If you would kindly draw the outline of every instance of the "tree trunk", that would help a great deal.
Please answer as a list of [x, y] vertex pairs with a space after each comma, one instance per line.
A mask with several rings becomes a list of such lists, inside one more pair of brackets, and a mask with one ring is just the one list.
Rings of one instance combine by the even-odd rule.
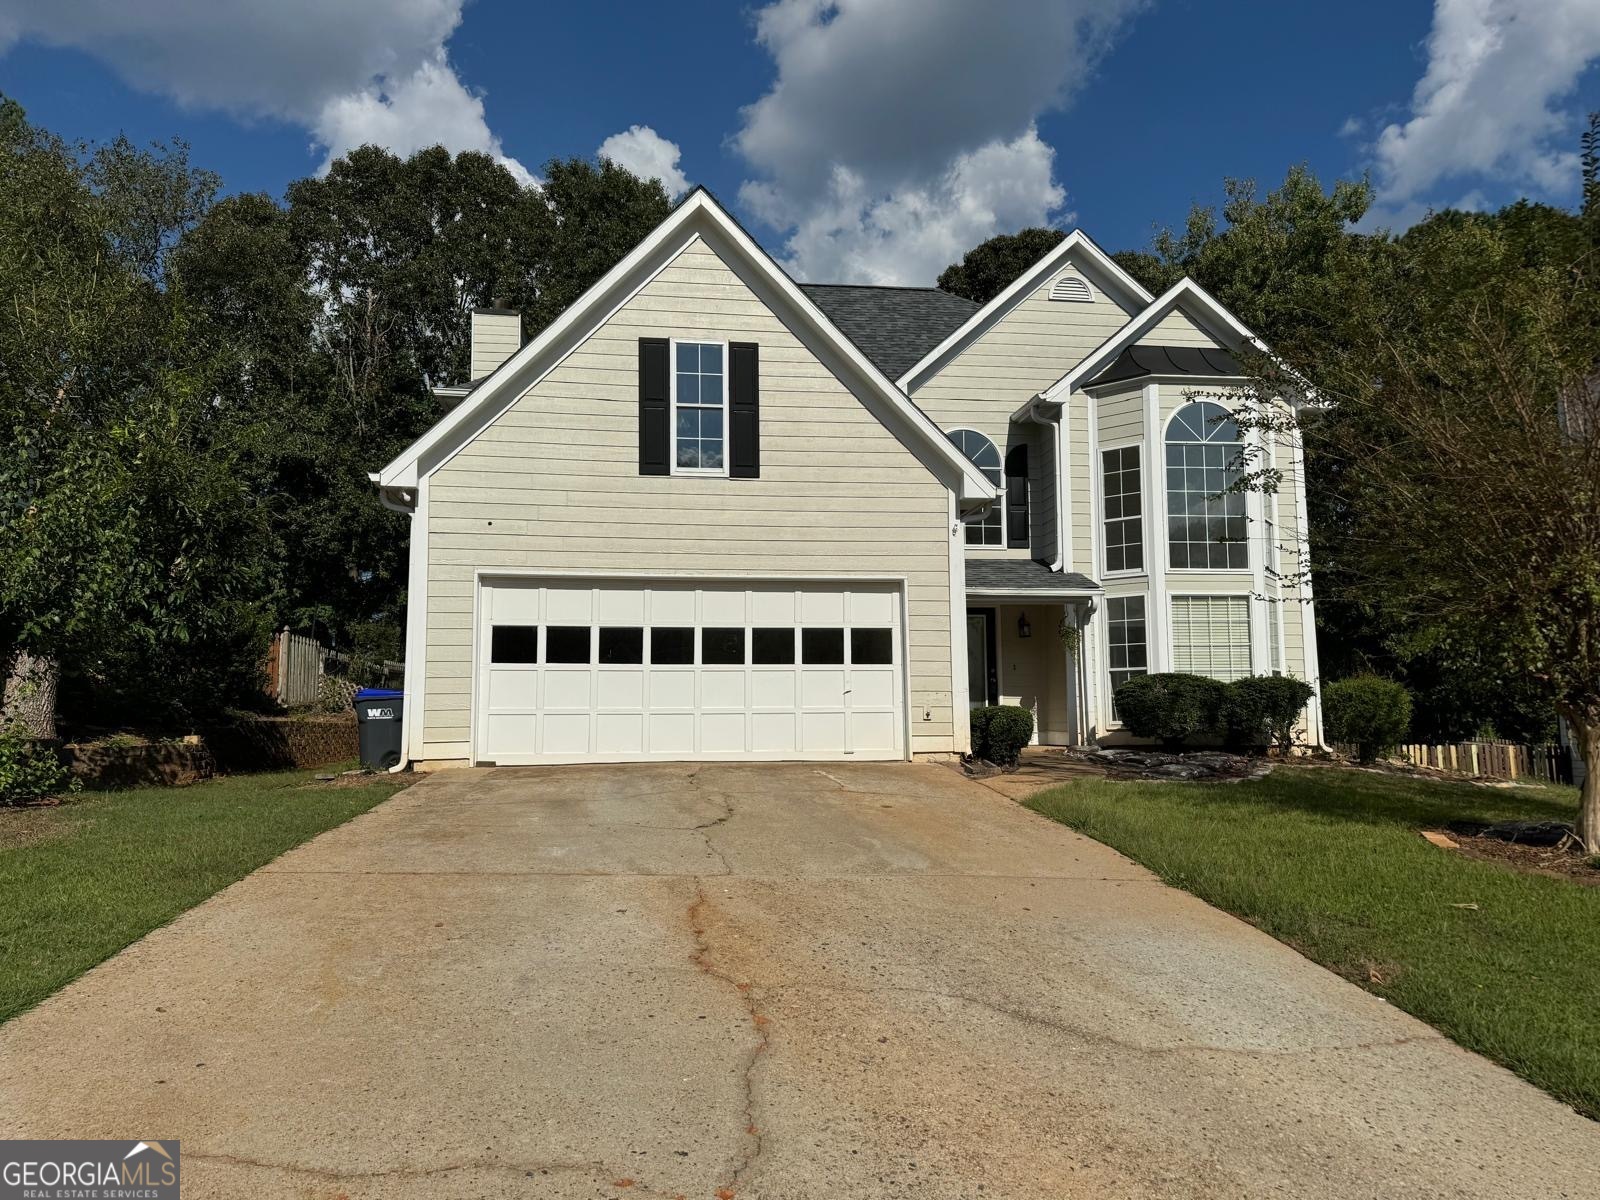
[[43, 739], [56, 738], [55, 711], [59, 678], [59, 663], [56, 659], [36, 656], [20, 649], [15, 651], [9, 663], [0, 704], [0, 726], [15, 727], [28, 736]]
[[1579, 813], [1576, 824], [1576, 834], [1589, 854], [1600, 854], [1600, 724], [1592, 722], [1576, 722], [1569, 715], [1568, 722], [1577, 748], [1581, 751], [1585, 765], [1585, 777], [1581, 788]]

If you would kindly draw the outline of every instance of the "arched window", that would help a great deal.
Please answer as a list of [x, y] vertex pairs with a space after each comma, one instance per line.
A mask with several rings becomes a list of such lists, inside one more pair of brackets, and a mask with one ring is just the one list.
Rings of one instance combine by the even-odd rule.
[[[982, 471], [986, 478], [998, 488], [1002, 485], [1001, 457], [994, 443], [982, 434], [966, 429], [956, 429], [946, 435], [952, 443]], [[998, 498], [983, 519], [966, 524], [965, 540], [967, 545], [1003, 547], [1005, 543], [1003, 523], [1004, 504], [1002, 499]]]
[[1171, 419], [1166, 432], [1167, 506], [1170, 567], [1220, 570], [1249, 569], [1245, 494], [1229, 490], [1241, 475], [1243, 442], [1238, 427], [1226, 409], [1212, 401], [1189, 401]]

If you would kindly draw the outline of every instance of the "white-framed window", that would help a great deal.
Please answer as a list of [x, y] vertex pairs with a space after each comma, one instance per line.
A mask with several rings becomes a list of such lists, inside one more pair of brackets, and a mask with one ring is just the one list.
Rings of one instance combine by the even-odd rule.
[[[1001, 457], [993, 441], [980, 433], [966, 428], [949, 431], [947, 437], [998, 489], [1002, 487]], [[1006, 543], [1004, 525], [1004, 494], [1003, 489], [987, 514], [979, 520], [965, 524], [965, 543], [971, 546], [1004, 547]]]
[[1250, 616], [1250, 598], [1244, 595], [1224, 596], [1185, 596], [1171, 596], [1172, 671], [1202, 675], [1226, 682], [1252, 674]]
[[1143, 570], [1143, 536], [1140, 449], [1136, 444], [1102, 451], [1102, 490], [1105, 561], [1104, 569], [1108, 573]]
[[1243, 443], [1238, 427], [1224, 407], [1211, 401], [1191, 401], [1180, 407], [1169, 422], [1166, 437], [1167, 503], [1169, 562], [1173, 569], [1242, 570], [1249, 568], [1248, 525], [1245, 494], [1230, 490], [1241, 474]]
[[674, 339], [672, 343], [673, 364], [672, 385], [673, 474], [726, 475], [727, 385], [727, 356], [725, 343]]
[[1112, 699], [1112, 717], [1116, 719], [1115, 690], [1130, 679], [1148, 673], [1146, 599], [1144, 595], [1106, 597], [1109, 690], [1108, 694]]

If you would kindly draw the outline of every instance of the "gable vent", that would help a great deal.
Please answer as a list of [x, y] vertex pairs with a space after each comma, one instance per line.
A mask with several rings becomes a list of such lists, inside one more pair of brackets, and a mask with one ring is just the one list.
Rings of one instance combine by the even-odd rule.
[[1093, 293], [1087, 281], [1080, 276], [1070, 273], [1062, 276], [1053, 284], [1048, 297], [1053, 301], [1076, 302], [1088, 303], [1093, 301]]

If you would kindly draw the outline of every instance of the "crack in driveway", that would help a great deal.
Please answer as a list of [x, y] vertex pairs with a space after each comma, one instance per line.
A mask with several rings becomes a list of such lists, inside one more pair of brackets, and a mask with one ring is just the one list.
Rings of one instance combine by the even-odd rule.
[[688, 911], [689, 925], [697, 948], [691, 959], [702, 972], [734, 988], [742, 1003], [755, 1033], [755, 1040], [742, 1070], [741, 1079], [744, 1096], [743, 1118], [745, 1135], [749, 1140], [746, 1151], [737, 1161], [727, 1183], [716, 1191], [719, 1200], [731, 1200], [738, 1187], [753, 1168], [764, 1147], [764, 1135], [756, 1120], [757, 1112], [754, 1077], [757, 1066], [770, 1047], [770, 1020], [761, 1010], [750, 982], [738, 980], [713, 962], [704, 916], [710, 902], [703, 883], [697, 880], [695, 898]]
[[770, 985], [765, 989], [770, 994], [838, 993], [870, 996], [887, 993], [917, 995], [970, 1005], [1022, 1023], [1064, 1034], [1078, 1040], [1111, 1046], [1145, 1055], [1208, 1054], [1290, 1058], [1325, 1052], [1350, 1052], [1392, 1048], [1411, 1044], [1449, 1041], [1439, 1032], [1354, 1043], [1305, 1046], [1286, 1049], [1217, 1046], [1200, 1044], [1163, 1046], [1131, 1041], [1056, 1020], [1044, 1015], [963, 992], [916, 986], [888, 984], [860, 987], [844, 985], [795, 983]]

